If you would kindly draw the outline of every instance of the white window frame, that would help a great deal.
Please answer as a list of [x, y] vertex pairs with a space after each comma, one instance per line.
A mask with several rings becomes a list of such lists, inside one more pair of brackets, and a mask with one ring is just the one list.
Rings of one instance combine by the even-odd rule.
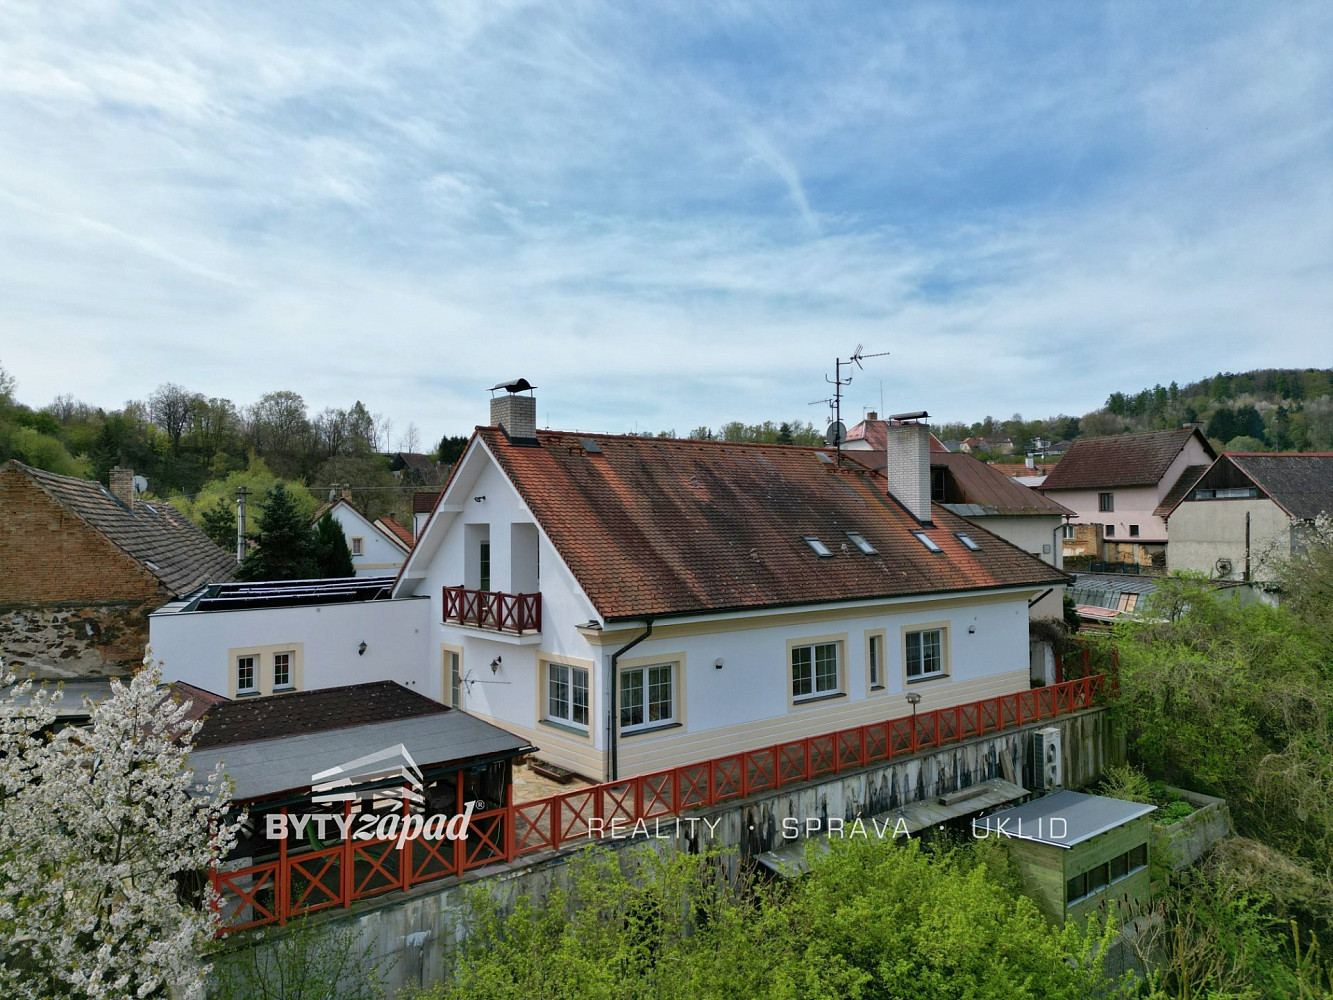
[[[294, 671], [295, 651], [277, 651], [273, 655], [273, 687], [275, 691], [295, 689]], [[279, 658], [285, 658], [286, 680], [279, 683]]]
[[350, 550], [353, 557], [360, 557], [364, 555], [364, 538], [360, 536], [353, 536], [350, 540]]
[[879, 692], [887, 689], [886, 665], [887, 634], [883, 629], [866, 633], [866, 655], [867, 685], [870, 692]]
[[[792, 701], [798, 703], [842, 694], [842, 655], [839, 641], [828, 639], [793, 644], [789, 648], [789, 688]], [[821, 686], [821, 655], [825, 657], [823, 666], [827, 668], [828, 649], [832, 651], [832, 675], [831, 682], [826, 668], [822, 674], [823, 686]], [[798, 654], [808, 654], [808, 664], [798, 668]], [[809, 691], [799, 691], [798, 687], [805, 686], [801, 680], [808, 680]], [[808, 670], [808, 678], [800, 677]]]
[[[236, 694], [259, 694], [259, 679], [260, 657], [255, 654], [246, 654], [235, 657], [236, 673]], [[250, 675], [250, 684], [242, 686], [243, 668], [242, 664], [248, 664]]]
[[[903, 666], [906, 683], [911, 683], [939, 678], [948, 676], [948, 633], [946, 625], [930, 625], [903, 630]], [[936, 664], [933, 670], [925, 670], [928, 661], [927, 652], [927, 639], [930, 635], [934, 637], [935, 655]], [[917, 646], [915, 656], [913, 652], [914, 638]], [[913, 670], [915, 660], [916, 670]]]
[[[676, 666], [675, 662], [662, 662], [621, 668], [618, 707], [621, 733], [632, 733], [676, 724], [676, 703], [677, 697]], [[652, 697], [654, 683], [660, 684], [660, 671], [665, 671], [668, 690], [664, 714], [653, 716], [654, 704]], [[631, 693], [638, 696], [633, 700], [640, 711], [640, 721], [626, 723], [626, 713], [631, 710]], [[656, 680], [653, 675], [655, 671], [659, 674]]]
[[[589, 672], [588, 668], [551, 660], [546, 666], [545, 709], [544, 717], [547, 721], [584, 732], [589, 730], [590, 707]], [[582, 711], [585, 721], [579, 722], [576, 718], [577, 705], [575, 696], [581, 685], [583, 695]], [[557, 705], [556, 684], [563, 684], [564, 692]], [[566, 714], [560, 714], [561, 708]]]

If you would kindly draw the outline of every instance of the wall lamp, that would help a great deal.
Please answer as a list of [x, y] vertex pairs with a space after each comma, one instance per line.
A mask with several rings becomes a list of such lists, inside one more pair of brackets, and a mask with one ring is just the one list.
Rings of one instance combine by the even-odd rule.
[[716, 669], [720, 670], [724, 667], [724, 662], [723, 658], [719, 657], [715, 661], [714, 665]]
[[502, 662], [502, 656], [498, 656], [491, 661], [490, 666], [493, 673], [497, 672]]
[[366, 642], [362, 641], [358, 647], [358, 655], [364, 655], [368, 647]]
[[486, 500], [486, 495], [473, 496], [474, 502], [480, 503]]

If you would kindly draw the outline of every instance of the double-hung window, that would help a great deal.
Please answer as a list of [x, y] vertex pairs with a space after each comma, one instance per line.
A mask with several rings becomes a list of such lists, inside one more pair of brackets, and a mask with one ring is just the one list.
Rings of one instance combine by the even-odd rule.
[[905, 636], [905, 666], [908, 679], [921, 679], [943, 675], [945, 670], [944, 657], [944, 640], [943, 629], [933, 628], [907, 632]]
[[623, 732], [670, 724], [675, 722], [674, 697], [674, 665], [669, 663], [624, 669], [620, 676], [620, 724]]
[[1114, 492], [1101, 492], [1098, 494], [1099, 502], [1099, 512], [1114, 512]]
[[791, 670], [793, 699], [798, 700], [839, 693], [840, 689], [838, 655], [838, 644], [833, 642], [794, 646], [791, 650], [792, 663]]
[[353, 536], [350, 540], [350, 552], [353, 557], [361, 557], [364, 553], [364, 537]]
[[273, 657], [273, 686], [275, 690], [293, 688], [292, 674], [292, 652], [276, 652]]
[[588, 699], [588, 669], [559, 663], [549, 663], [547, 669], [547, 693], [548, 697], [547, 716], [549, 720], [587, 730], [589, 722]]
[[245, 693], [254, 693], [258, 691], [258, 671], [257, 666], [258, 658], [253, 655], [237, 656], [236, 683], [236, 690], [238, 694]]

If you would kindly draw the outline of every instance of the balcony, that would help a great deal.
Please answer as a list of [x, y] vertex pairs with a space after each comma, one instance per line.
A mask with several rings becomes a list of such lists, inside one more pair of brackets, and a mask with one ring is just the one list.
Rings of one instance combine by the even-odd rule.
[[460, 624], [513, 635], [541, 632], [541, 593], [509, 594], [501, 592], [473, 590], [460, 587], [443, 587], [443, 616], [445, 624]]

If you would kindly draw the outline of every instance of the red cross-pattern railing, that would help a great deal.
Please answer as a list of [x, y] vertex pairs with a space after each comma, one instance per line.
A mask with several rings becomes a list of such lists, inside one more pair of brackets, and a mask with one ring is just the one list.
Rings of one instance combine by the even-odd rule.
[[472, 590], [461, 587], [443, 587], [443, 618], [445, 623], [457, 623], [512, 633], [541, 632], [541, 593], [511, 594], [493, 591]]
[[653, 832], [661, 819], [801, 782], [1090, 708], [1108, 682], [1098, 673], [1044, 687], [767, 746], [690, 765], [649, 773], [473, 814], [465, 841], [435, 840], [411, 836], [397, 849], [393, 840], [350, 841], [328, 848], [289, 855], [281, 841], [279, 859], [234, 871], [213, 873], [223, 931], [228, 932], [271, 923], [282, 923], [293, 916], [416, 885], [531, 854], [605, 836], [630, 834], [640, 822]]

